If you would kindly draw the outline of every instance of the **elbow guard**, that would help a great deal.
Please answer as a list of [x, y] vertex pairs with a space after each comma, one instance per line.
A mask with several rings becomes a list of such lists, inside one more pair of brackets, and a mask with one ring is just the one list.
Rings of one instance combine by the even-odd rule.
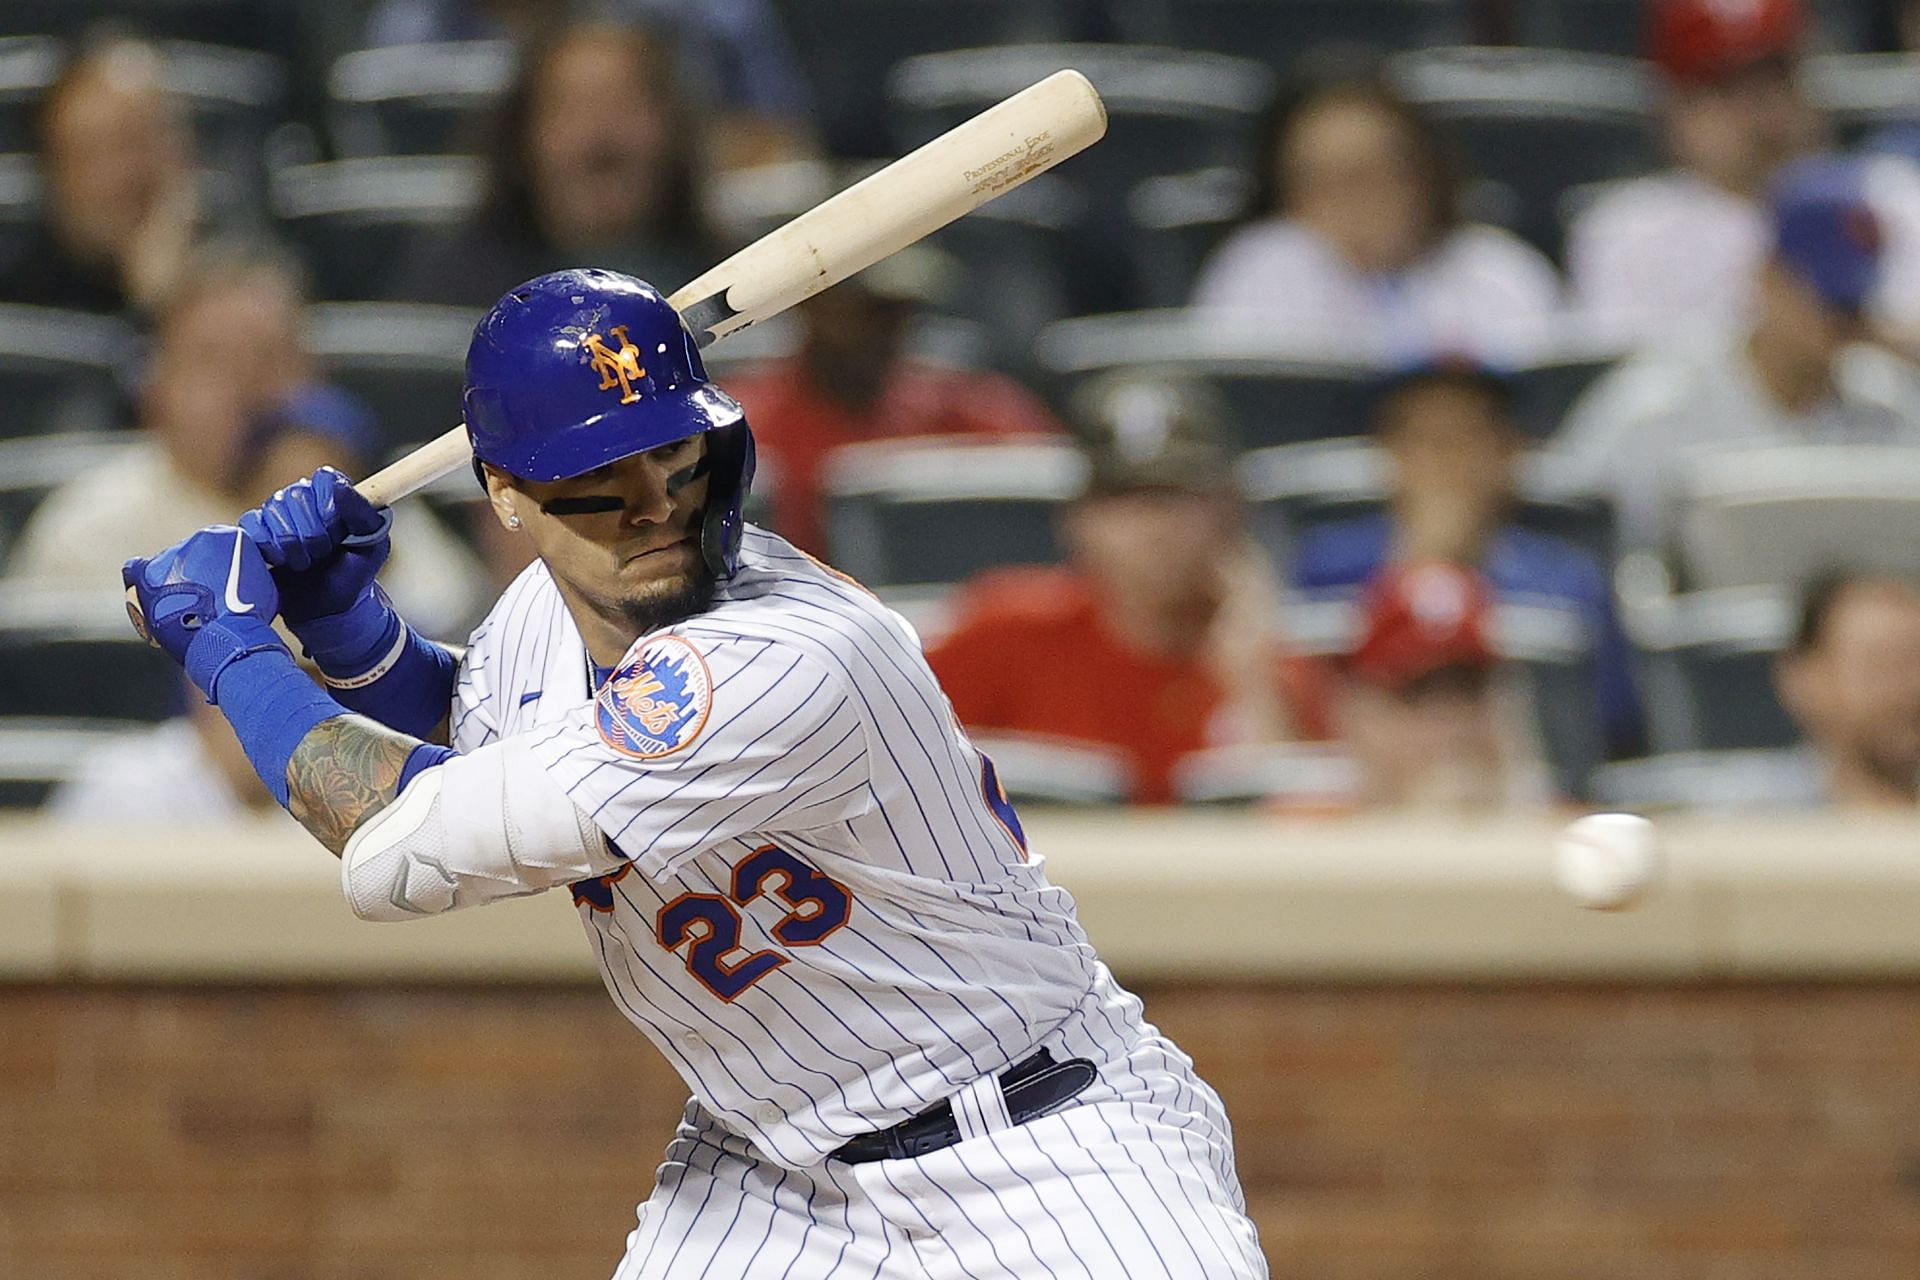
[[604, 872], [617, 865], [597, 827], [548, 776], [522, 741], [510, 737], [419, 771], [394, 803], [360, 824], [342, 852], [342, 889], [357, 917], [377, 921], [405, 920], [506, 897], [519, 896]]

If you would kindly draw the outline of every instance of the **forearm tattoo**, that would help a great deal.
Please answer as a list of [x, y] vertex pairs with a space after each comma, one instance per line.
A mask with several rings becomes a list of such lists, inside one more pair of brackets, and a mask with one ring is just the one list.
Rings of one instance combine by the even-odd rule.
[[324, 721], [306, 735], [296, 748], [288, 764], [289, 810], [294, 817], [337, 857], [361, 822], [395, 800], [404, 763], [421, 741], [388, 728], [360, 715], [346, 715]]

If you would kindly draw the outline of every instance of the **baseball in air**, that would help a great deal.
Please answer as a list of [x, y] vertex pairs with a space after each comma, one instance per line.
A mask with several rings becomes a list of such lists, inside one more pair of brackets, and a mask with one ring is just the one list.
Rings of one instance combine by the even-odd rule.
[[1661, 858], [1658, 834], [1653, 824], [1641, 816], [1619, 813], [1605, 813], [1583, 816], [1562, 829], [1554, 849], [1554, 875], [1561, 888], [1586, 908], [1600, 910], [1621, 910], [1634, 904], [1659, 873]]

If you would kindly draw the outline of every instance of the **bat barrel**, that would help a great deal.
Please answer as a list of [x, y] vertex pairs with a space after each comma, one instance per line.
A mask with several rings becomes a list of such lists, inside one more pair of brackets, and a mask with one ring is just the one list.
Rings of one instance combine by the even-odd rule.
[[1071, 69], [1059, 71], [992, 107], [841, 192], [747, 247], [670, 297], [702, 341], [720, 338], [790, 307], [929, 234], [1085, 149], [1104, 135], [1108, 123], [1104, 105], [1087, 77]]
[[[1062, 70], [997, 104], [820, 204], [722, 262], [670, 297], [702, 347], [790, 307], [929, 234], [1086, 148], [1106, 133], [1106, 109], [1090, 82], [1078, 71]], [[471, 455], [464, 426], [449, 430], [355, 486], [376, 507], [386, 507], [467, 463]]]

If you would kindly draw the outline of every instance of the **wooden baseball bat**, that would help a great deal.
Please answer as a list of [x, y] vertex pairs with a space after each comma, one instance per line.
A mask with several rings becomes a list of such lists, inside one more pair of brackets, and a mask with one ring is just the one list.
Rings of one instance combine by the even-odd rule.
[[[786, 309], [920, 239], [1091, 145], [1106, 133], [1106, 110], [1092, 84], [1078, 71], [1062, 70], [1010, 97], [832, 197], [735, 254], [669, 297], [703, 347]], [[448, 430], [355, 486], [374, 506], [385, 507], [469, 462], [471, 455], [464, 425]]]

